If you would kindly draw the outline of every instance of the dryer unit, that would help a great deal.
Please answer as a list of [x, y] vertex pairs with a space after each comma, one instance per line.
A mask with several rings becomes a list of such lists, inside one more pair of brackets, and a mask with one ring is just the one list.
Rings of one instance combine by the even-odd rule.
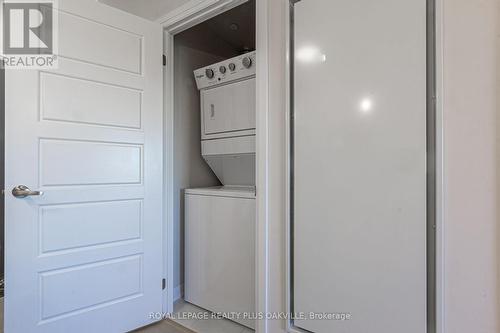
[[200, 90], [201, 108], [201, 127], [202, 155], [223, 185], [255, 186], [255, 132], [256, 116], [255, 58], [255, 51], [237, 57], [214, 64], [194, 71], [197, 85]]

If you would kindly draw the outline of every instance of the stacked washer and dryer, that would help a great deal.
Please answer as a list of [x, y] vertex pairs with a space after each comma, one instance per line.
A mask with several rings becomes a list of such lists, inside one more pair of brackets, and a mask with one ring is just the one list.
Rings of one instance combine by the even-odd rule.
[[193, 71], [200, 92], [201, 102], [201, 153], [204, 159], [223, 185], [218, 187], [185, 189], [185, 300], [207, 310], [217, 313], [233, 314], [231, 319], [250, 328], [255, 328], [255, 322], [249, 315], [255, 312], [255, 146], [256, 103], [255, 84], [255, 51]]

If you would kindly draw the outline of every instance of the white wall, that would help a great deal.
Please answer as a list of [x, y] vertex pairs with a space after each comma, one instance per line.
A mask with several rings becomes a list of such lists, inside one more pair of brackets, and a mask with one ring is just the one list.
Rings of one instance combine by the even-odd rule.
[[218, 180], [201, 156], [200, 99], [193, 74], [193, 70], [222, 60], [233, 56], [235, 51], [228, 45], [208, 31], [194, 28], [175, 36], [174, 42], [174, 170], [174, 285], [176, 296], [182, 293], [181, 289], [184, 279], [184, 209], [183, 190], [187, 188], [221, 185]]
[[444, 0], [444, 170], [445, 174], [444, 203], [445, 225], [444, 229], [445, 277], [445, 323], [446, 333], [493, 333], [500, 332], [499, 316], [500, 318], [498, 269], [500, 257], [497, 203], [499, 203], [497, 174], [499, 165], [498, 154], [497, 92], [498, 45], [498, 0]]

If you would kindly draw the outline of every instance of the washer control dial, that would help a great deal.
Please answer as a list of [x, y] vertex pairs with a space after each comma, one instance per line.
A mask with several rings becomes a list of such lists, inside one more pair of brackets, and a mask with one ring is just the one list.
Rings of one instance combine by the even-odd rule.
[[252, 65], [252, 59], [249, 57], [245, 57], [242, 59], [242, 63], [245, 68], [250, 68]]
[[225, 66], [220, 66], [219, 68], [219, 72], [223, 74], [225, 74], [227, 69], [226, 68]]
[[214, 76], [214, 71], [211, 69], [206, 69], [205, 74], [207, 78], [212, 79]]
[[235, 71], [236, 67], [237, 66], [233, 63], [230, 63], [228, 66], [231, 71]]

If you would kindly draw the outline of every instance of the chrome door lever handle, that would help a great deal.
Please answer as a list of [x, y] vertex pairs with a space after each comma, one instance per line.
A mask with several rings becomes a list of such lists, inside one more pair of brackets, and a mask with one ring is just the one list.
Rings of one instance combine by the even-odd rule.
[[19, 185], [14, 188], [13, 187], [12, 193], [14, 197], [19, 198], [25, 198], [29, 196], [39, 196], [43, 195], [43, 192], [41, 191], [31, 191], [27, 186], [23, 185]]

